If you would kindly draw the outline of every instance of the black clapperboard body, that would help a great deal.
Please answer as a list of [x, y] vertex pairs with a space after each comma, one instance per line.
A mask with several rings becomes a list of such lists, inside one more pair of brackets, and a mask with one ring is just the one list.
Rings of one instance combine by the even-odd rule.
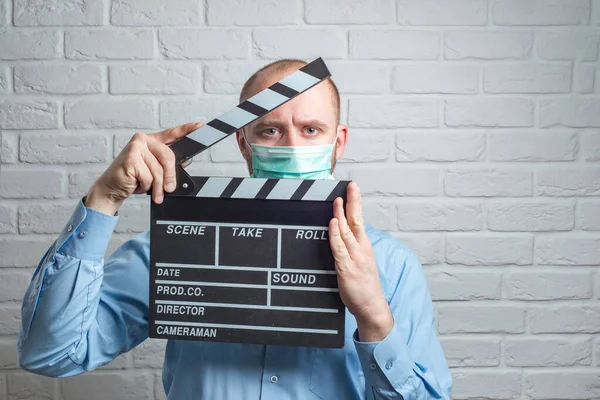
[[151, 203], [150, 248], [150, 338], [340, 348], [344, 346], [345, 308], [340, 298], [335, 267], [328, 236], [328, 226], [333, 214], [333, 202], [337, 196], [346, 200], [346, 189], [349, 181], [190, 176], [181, 167], [182, 163], [327, 78], [331, 75], [322, 59], [318, 58], [171, 145], [176, 156], [178, 188], [172, 193], [166, 194], [162, 204]]

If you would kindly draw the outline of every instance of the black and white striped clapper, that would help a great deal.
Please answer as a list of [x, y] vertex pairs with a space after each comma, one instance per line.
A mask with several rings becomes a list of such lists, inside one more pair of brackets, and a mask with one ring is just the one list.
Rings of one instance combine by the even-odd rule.
[[333, 200], [338, 197], [344, 198], [349, 181], [207, 177], [194, 177], [198, 191], [189, 196], [166, 196], [162, 205], [151, 205], [150, 252], [151, 277], [150, 288], [150, 337], [190, 340], [326, 347], [344, 347], [345, 309], [339, 295], [337, 278], [328, 235], [328, 224], [333, 215]]

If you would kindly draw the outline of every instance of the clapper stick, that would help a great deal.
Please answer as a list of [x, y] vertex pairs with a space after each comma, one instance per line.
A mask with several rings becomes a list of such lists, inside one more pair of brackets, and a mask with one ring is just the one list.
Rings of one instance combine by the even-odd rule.
[[329, 179], [290, 179], [190, 176], [185, 172], [181, 164], [327, 78], [330, 74], [322, 59], [318, 58], [230, 110], [170, 145], [176, 156], [177, 189], [166, 194], [161, 204], [151, 203], [150, 244], [150, 294], [149, 337], [167, 339], [343, 348], [345, 341], [345, 307], [340, 298], [334, 262], [328, 238], [328, 225], [333, 215], [332, 203], [338, 196], [345, 200], [348, 181]]
[[180, 165], [187, 160], [204, 151], [230, 135], [316, 85], [332, 75], [323, 61], [320, 57], [246, 100], [227, 112], [216, 118], [184, 137], [168, 145], [176, 155], [176, 172], [177, 186], [175, 190], [168, 195], [188, 195], [194, 192], [195, 182]]

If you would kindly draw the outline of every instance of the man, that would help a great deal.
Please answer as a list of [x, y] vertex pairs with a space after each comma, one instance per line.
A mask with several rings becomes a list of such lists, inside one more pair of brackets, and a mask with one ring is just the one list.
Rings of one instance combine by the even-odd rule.
[[[348, 188], [346, 209], [336, 199], [329, 229], [329, 240], [335, 261], [341, 297], [346, 307], [346, 336], [344, 349], [334, 349], [168, 340], [163, 372], [163, 383], [168, 399], [414, 399], [451, 398], [451, 377], [436, 335], [433, 308], [422, 268], [414, 254], [396, 239], [362, 222], [360, 188], [352, 182]], [[25, 369], [34, 373], [57, 377], [80, 374], [105, 364], [143, 342], [148, 335], [149, 233], [145, 232], [126, 243], [104, 262], [103, 258], [118, 217], [117, 212], [122, 202], [132, 194], [152, 191], [152, 200], [158, 203], [175, 188], [174, 155], [166, 144], [197, 129], [202, 123], [191, 123], [155, 134], [137, 133], [79, 203], [64, 230], [42, 259], [24, 296], [21, 329], [18, 343], [19, 363]], [[328, 179], [344, 150], [349, 128], [339, 123], [339, 95], [332, 81], [327, 79], [236, 133], [237, 142], [253, 177]], [[306, 64], [297, 60], [280, 60], [256, 72], [244, 86], [240, 98], [242, 102]]]

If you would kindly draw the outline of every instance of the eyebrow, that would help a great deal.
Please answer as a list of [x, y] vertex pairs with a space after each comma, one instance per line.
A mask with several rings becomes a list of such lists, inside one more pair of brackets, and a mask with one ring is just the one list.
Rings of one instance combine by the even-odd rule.
[[[254, 129], [261, 129], [266, 127], [271, 126], [281, 127], [283, 124], [276, 120], [263, 120], [265, 121], [260, 121], [255, 125]], [[310, 119], [312, 120], [302, 121], [301, 123], [302, 125], [306, 125], [313, 126], [321, 128], [326, 128], [327, 126], [325, 123], [316, 119]]]

